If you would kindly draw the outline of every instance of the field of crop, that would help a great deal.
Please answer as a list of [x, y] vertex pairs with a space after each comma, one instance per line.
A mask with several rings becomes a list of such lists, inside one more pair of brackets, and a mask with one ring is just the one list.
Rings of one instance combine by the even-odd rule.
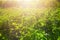
[[[8, 8], [4, 8], [4, 7], [0, 6], [0, 40], [60, 40], [60, 6], [59, 3], [58, 4], [56, 4], [56, 6], [53, 7], [47, 7], [47, 8], [16, 8], [14, 7], [14, 8], [10, 8], [8, 7]], [[0, 4], [1, 5], [1, 3]], [[57, 5], [58, 5], [58, 6]]]

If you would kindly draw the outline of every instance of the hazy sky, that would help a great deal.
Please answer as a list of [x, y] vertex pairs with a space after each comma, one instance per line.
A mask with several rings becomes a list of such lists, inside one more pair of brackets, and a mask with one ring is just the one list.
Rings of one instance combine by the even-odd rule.
[[3, 0], [5, 1], [2, 0], [2, 2], [1, 6], [4, 7], [14, 7], [27, 8], [40, 8], [49, 7], [52, 3], [54, 1], [50, 0], [12, 0], [14, 1], [10, 0]]

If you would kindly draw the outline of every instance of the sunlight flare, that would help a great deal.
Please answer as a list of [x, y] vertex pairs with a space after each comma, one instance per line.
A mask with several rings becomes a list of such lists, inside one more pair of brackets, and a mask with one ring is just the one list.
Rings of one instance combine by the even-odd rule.
[[21, 6], [19, 7], [26, 8], [35, 8], [39, 2], [39, 0], [16, 0], [16, 2]]

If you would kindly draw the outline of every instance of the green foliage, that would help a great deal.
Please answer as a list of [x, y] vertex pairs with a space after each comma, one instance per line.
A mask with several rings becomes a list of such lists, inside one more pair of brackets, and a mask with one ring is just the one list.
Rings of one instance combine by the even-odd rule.
[[[27, 9], [25, 10], [25, 9], [23, 10], [24, 9], [0, 8], [0, 40], [60, 40], [60, 8], [59, 7], [60, 6], [59, 3], [57, 3], [58, 4], [58, 7], [55, 8], [48, 8], [48, 9], [44, 9], [44, 10], [42, 9], [42, 10], [39, 9]], [[28, 10], [26, 11], [26, 10]], [[42, 11], [43, 10], [43, 11]], [[29, 14], [30, 13], [30, 14]]]

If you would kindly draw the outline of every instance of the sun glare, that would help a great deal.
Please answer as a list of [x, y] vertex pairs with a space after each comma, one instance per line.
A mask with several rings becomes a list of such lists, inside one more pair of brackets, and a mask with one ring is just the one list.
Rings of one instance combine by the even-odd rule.
[[30, 2], [34, 0], [32, 0], [25, 0], [23, 1]]
[[16, 2], [21, 6], [19, 7], [26, 8], [35, 8], [37, 5], [39, 1], [40, 0], [16, 0]]

